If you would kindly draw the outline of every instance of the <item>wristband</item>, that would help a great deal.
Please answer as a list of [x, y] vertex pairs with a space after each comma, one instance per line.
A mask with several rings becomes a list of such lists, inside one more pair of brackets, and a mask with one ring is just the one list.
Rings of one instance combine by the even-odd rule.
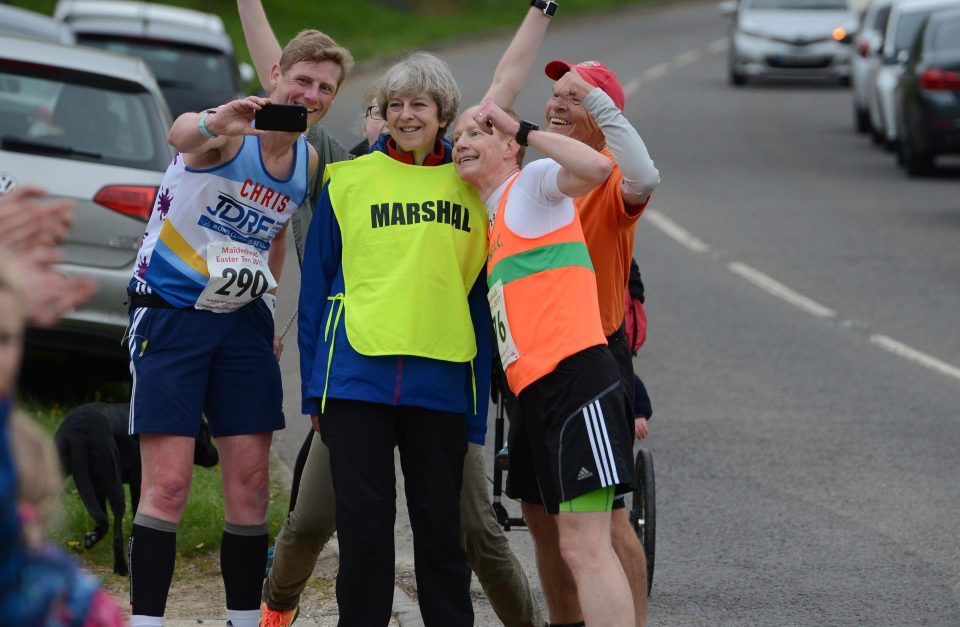
[[207, 128], [205, 123], [208, 115], [217, 111], [215, 110], [205, 110], [201, 115], [198, 124], [198, 129], [202, 135], [208, 139], [213, 139], [219, 136], [208, 129]]
[[530, 5], [541, 10], [546, 17], [551, 17], [555, 15], [558, 7], [557, 3], [552, 0], [531, 0]]
[[275, 314], [276, 304], [277, 300], [275, 295], [270, 293], [264, 293], [261, 298], [271, 311], [271, 314]]
[[521, 119], [520, 126], [515, 136], [515, 138], [518, 144], [525, 147], [528, 145], [528, 135], [530, 131], [539, 130], [537, 125]]

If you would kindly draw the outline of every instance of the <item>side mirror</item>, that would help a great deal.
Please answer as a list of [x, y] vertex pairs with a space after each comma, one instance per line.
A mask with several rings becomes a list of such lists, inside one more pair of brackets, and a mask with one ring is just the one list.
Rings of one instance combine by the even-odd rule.
[[717, 7], [718, 11], [723, 17], [732, 18], [737, 14], [737, 0], [722, 0]]

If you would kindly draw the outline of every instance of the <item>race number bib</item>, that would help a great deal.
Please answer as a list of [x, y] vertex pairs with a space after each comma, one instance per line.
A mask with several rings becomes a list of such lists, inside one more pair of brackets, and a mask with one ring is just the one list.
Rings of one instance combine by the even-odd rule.
[[502, 366], [505, 370], [508, 365], [517, 360], [520, 356], [511, 334], [505, 305], [502, 279], [498, 280], [488, 291], [488, 300]]
[[210, 276], [208, 283], [195, 304], [195, 308], [220, 313], [226, 313], [234, 311], [262, 296], [267, 290], [275, 288], [277, 284], [261, 252], [253, 246], [231, 242], [210, 242], [207, 249], [207, 263]]

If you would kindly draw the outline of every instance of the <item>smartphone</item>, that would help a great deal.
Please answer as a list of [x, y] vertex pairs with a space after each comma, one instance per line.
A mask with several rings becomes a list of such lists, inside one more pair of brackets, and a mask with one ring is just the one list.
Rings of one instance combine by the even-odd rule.
[[307, 109], [301, 105], [275, 104], [270, 103], [263, 106], [255, 115], [255, 127], [260, 130], [297, 132], [304, 132], [307, 127]]

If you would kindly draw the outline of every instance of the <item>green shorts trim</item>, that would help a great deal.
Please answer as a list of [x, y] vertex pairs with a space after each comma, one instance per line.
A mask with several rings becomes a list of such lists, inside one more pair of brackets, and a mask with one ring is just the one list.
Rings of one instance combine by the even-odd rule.
[[614, 502], [615, 490], [614, 486], [607, 487], [598, 489], [579, 496], [567, 501], [564, 501], [559, 504], [559, 512], [568, 512], [566, 513], [579, 512], [583, 513], [590, 512], [608, 512], [612, 511]]

